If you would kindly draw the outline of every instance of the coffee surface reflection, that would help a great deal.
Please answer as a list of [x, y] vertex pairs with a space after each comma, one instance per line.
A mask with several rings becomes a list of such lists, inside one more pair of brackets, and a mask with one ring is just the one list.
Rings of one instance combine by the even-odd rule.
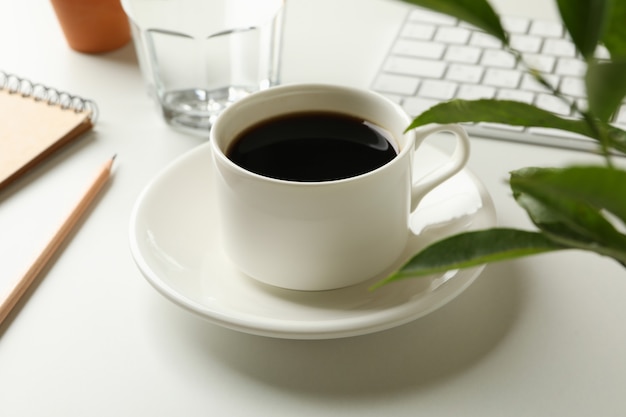
[[260, 175], [283, 180], [301, 182], [313, 182], [339, 180], [356, 176], [375, 170], [395, 158], [397, 154], [391, 134], [381, 127], [362, 119], [339, 113], [327, 112], [304, 112], [285, 115], [266, 120], [247, 129], [235, 139], [227, 152], [228, 158], [241, 167]]

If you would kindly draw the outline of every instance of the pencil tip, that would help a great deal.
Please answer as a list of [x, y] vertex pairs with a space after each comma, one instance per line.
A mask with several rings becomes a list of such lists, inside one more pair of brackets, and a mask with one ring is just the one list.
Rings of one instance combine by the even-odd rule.
[[117, 155], [117, 153], [113, 155], [111, 159], [112, 161], [116, 159]]

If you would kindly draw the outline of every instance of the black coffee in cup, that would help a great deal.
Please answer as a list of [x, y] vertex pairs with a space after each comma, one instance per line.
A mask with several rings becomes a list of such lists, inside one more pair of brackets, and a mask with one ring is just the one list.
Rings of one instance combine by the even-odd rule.
[[235, 139], [226, 154], [234, 163], [252, 172], [269, 177], [289, 181], [306, 182], [329, 181], [354, 177], [374, 170], [386, 164], [397, 155], [391, 134], [381, 127], [362, 119], [338, 113], [326, 112], [307, 112], [290, 114], [266, 120], [247, 129]]

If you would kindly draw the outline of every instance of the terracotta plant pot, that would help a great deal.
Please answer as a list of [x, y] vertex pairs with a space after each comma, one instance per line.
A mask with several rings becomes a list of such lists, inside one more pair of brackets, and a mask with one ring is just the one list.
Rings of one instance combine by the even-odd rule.
[[131, 37], [128, 19], [122, 8], [119, 0], [51, 0], [54, 9], [69, 46], [76, 51], [88, 53], [100, 53], [109, 51], [119, 48], [129, 42]]

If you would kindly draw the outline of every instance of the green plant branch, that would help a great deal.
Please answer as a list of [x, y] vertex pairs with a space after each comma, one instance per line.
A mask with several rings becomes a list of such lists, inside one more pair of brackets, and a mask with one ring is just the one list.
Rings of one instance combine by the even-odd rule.
[[[550, 93], [559, 99], [571, 109], [573, 113], [584, 119], [588, 124], [590, 128], [590, 132], [589, 137], [597, 140], [600, 146], [601, 152], [609, 166], [613, 166], [613, 162], [611, 158], [609, 138], [607, 132], [598, 123], [598, 119], [588, 110], [584, 110], [579, 107], [577, 100], [564, 94], [558, 87], [551, 84], [543, 75], [543, 73], [533, 66], [524, 58], [524, 54], [520, 51], [512, 47], [508, 41], [503, 41], [503, 48], [514, 57], [516, 66], [521, 66], [525, 72], [531, 76], [539, 83]], [[505, 31], [506, 39], [511, 35]], [[586, 58], [587, 62], [589, 62], [589, 58]]]
[[590, 112], [585, 111], [580, 114], [589, 126], [595, 137], [598, 141], [607, 166], [612, 167], [614, 166], [610, 151], [611, 147], [610, 142], [606, 129], [602, 128], [599, 124], [597, 118], [593, 116]]
[[506, 260], [559, 250], [568, 249], [568, 247], [552, 240], [541, 233], [507, 228], [494, 228], [491, 229], [460, 233], [434, 243], [430, 245], [410, 260], [399, 270], [385, 279], [373, 285], [370, 289], [375, 289], [388, 283], [402, 279], [427, 276], [452, 270], [478, 266], [488, 263]]
[[[530, 217], [538, 231], [495, 228], [461, 233], [435, 242], [417, 254], [398, 271], [386, 279], [376, 284], [374, 288], [399, 279], [423, 276], [505, 260], [565, 249], [576, 249], [594, 252], [614, 259], [626, 267], [626, 236], [623, 232], [626, 224], [626, 170], [615, 168], [612, 151], [626, 152], [626, 132], [608, 123], [626, 96], [626, 25], [626, 1], [596, 0], [557, 0], [561, 15], [577, 49], [588, 63], [585, 77], [587, 108], [581, 108], [578, 101], [563, 94], [558, 85], [552, 85], [543, 74], [525, 60], [523, 54], [510, 46], [509, 38], [487, 0], [404, 0], [411, 3], [443, 12], [475, 25], [502, 41], [504, 48], [515, 57], [516, 65], [530, 74], [552, 94], [569, 106], [577, 117], [570, 119], [527, 103], [495, 99], [457, 100], [437, 104], [416, 117], [407, 130], [431, 123], [493, 122], [526, 127], [546, 127], [581, 134], [597, 141], [606, 162], [601, 166], [554, 168], [526, 168], [511, 173], [510, 185], [517, 203]], [[612, 58], [602, 62], [594, 58], [594, 52], [600, 40], [603, 40]]]

